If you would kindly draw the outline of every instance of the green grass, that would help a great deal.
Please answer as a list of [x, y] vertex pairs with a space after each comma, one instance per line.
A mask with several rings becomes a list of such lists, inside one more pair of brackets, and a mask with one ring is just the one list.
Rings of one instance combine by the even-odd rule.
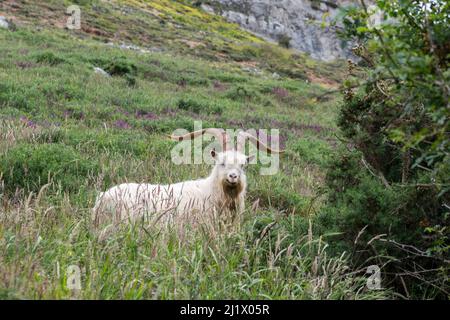
[[[348, 277], [344, 257], [326, 257], [324, 243], [319, 240], [308, 240], [306, 234], [292, 243], [292, 232], [307, 232], [296, 224], [296, 218], [277, 218], [275, 213], [261, 211], [246, 214], [238, 230], [201, 230], [183, 233], [165, 232], [138, 225], [124, 227], [104, 239], [91, 231], [86, 210], [63, 202], [60, 206], [51, 208], [33, 199], [29, 202], [17, 207], [17, 214], [2, 218], [2, 274], [7, 275], [2, 280], [2, 298], [52, 298], [129, 299], [233, 299], [358, 299], [386, 297], [385, 292], [368, 292], [364, 290], [365, 278]], [[75, 264], [83, 269], [82, 292], [72, 292], [66, 288], [66, 268]], [[268, 234], [263, 232], [268, 223], [278, 222]], [[33, 216], [32, 220], [26, 217], [26, 213]]]
[[[334, 67], [317, 63], [309, 71], [290, 60], [292, 52], [264, 43], [218, 17], [212, 17], [176, 2], [164, 9], [153, 6], [164, 18], [165, 24], [179, 23], [184, 28], [150, 29], [158, 35], [139, 33], [164, 47], [162, 53], [142, 53], [106, 45], [104, 37], [54, 28], [40, 20], [50, 9], [61, 10], [67, 3], [63, 1], [52, 1], [45, 5], [34, 1], [25, 1], [17, 16], [25, 21], [42, 25], [41, 29], [19, 22], [16, 32], [0, 29], [0, 182], [0, 294], [0, 298], [18, 298], [167, 299], [172, 298], [315, 299], [319, 298], [360, 299], [389, 297], [389, 292], [366, 290], [364, 274], [348, 274], [346, 256], [327, 257], [326, 238], [317, 237], [309, 226], [309, 217], [320, 208], [320, 192], [327, 155], [337, 143], [334, 139], [336, 103], [335, 99], [317, 100], [328, 88], [320, 84], [303, 81], [306, 71], [325, 76]], [[102, 234], [93, 229], [90, 219], [90, 211], [97, 193], [115, 184], [126, 181], [168, 183], [207, 176], [210, 169], [207, 165], [176, 166], [169, 160], [172, 143], [165, 136], [178, 128], [193, 129], [193, 120], [203, 120], [203, 127], [279, 129], [287, 150], [282, 159], [279, 174], [272, 176], [259, 176], [257, 166], [250, 166], [248, 173], [249, 190], [246, 212], [230, 230], [215, 224], [191, 231], [159, 230], [139, 223], [121, 227], [113, 233]], [[108, 18], [107, 12], [117, 15], [117, 7], [94, 1], [82, 1], [86, 19], [107, 33], [122, 28], [120, 39], [143, 45], [142, 39], [135, 37], [137, 25], [125, 28], [130, 19], [153, 25], [161, 22], [146, 11], [151, 2], [127, 1], [136, 12], [124, 17]], [[197, 21], [210, 21], [205, 36], [208, 49], [201, 54], [183, 48], [173, 37], [193, 40]], [[74, 263], [82, 268], [82, 292], [71, 292], [66, 286], [66, 268]], [[251, 74], [240, 68], [243, 55], [257, 62], [262, 73]], [[94, 66], [110, 71], [111, 77], [95, 74]], [[229, 48], [223, 59], [211, 59], [225, 47]], [[189, 11], [182, 20], [176, 13], [176, 9]], [[279, 71], [283, 76], [279, 80], [272, 77], [273, 71]], [[76, 166], [66, 162], [69, 156], [78, 160]]]

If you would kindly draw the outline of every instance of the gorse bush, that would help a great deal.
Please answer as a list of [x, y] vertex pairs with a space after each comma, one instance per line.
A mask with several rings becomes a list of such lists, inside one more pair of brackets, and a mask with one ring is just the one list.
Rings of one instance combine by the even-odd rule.
[[35, 56], [35, 61], [39, 63], [44, 63], [48, 64], [52, 66], [62, 63], [66, 62], [66, 60], [64, 58], [60, 57], [52, 52], [50, 51], [46, 52], [40, 53]]
[[291, 46], [291, 42], [290, 44], [291, 39], [292, 38], [285, 34], [283, 34], [278, 37], [278, 44], [283, 47], [286, 48], [290, 48]]
[[84, 157], [71, 147], [60, 144], [49, 144], [45, 143], [40, 145], [26, 144], [17, 145], [0, 158], [0, 171], [3, 175], [5, 191], [10, 192], [15, 192], [17, 188], [36, 192], [44, 185], [52, 181], [56, 185], [60, 185], [65, 191], [70, 192], [77, 191], [80, 187], [81, 181], [85, 181], [88, 176], [97, 174], [99, 171], [99, 166], [95, 161], [89, 160]]
[[[406, 277], [409, 293], [417, 297], [426, 292], [431, 296], [443, 294], [442, 290], [446, 290], [447, 269], [445, 260], [448, 255], [447, 215], [440, 213], [438, 191], [429, 189], [428, 185], [414, 187], [410, 187], [390, 182], [387, 186], [380, 177], [376, 177], [362, 163], [362, 154], [357, 151], [340, 151], [332, 160], [326, 176], [327, 196], [327, 206], [323, 208], [317, 218], [323, 232], [331, 232], [336, 234], [330, 244], [336, 254], [343, 251], [354, 253], [352, 257], [355, 267], [367, 266], [375, 263], [383, 265], [384, 286], [402, 286], [400, 278], [394, 275], [402, 270], [404, 274], [413, 276], [417, 267], [435, 271], [432, 276], [422, 276], [418, 279]], [[433, 277], [433, 284], [440, 290], [430, 290], [427, 277]]]
[[[356, 252], [353, 258], [356, 264], [373, 264], [375, 259], [384, 266], [386, 285], [394, 284], [399, 292], [411, 297], [446, 297], [449, 293], [448, 281], [448, 234], [450, 175], [448, 163], [450, 147], [448, 133], [450, 129], [448, 94], [450, 75], [448, 71], [449, 56], [448, 35], [449, 3], [435, 2], [428, 5], [421, 1], [378, 1], [377, 6], [386, 14], [382, 24], [375, 26], [370, 23], [370, 13], [364, 3], [361, 9], [353, 7], [347, 10], [343, 19], [345, 27], [344, 37], [360, 43], [353, 51], [363, 60], [361, 67], [349, 62], [349, 72], [344, 99], [338, 122], [344, 136], [348, 141], [349, 150], [339, 150], [327, 173], [328, 205], [321, 214], [322, 224], [342, 233], [335, 245]], [[366, 73], [363, 80], [352, 76], [357, 69]]]
[[244, 102], [258, 97], [258, 93], [254, 91], [243, 86], [238, 86], [233, 88], [227, 92], [226, 97], [233, 100]]
[[138, 68], [134, 63], [129, 61], [125, 58], [118, 58], [113, 60], [104, 66], [106, 71], [110, 74], [114, 76], [123, 76], [129, 86], [135, 86], [137, 82], [136, 77]]
[[[376, 236], [382, 234], [400, 243], [419, 243], [421, 233], [419, 226], [424, 218], [420, 212], [409, 205], [426, 199], [420, 199], [421, 194], [413, 193], [409, 189], [398, 186], [386, 187], [381, 180], [371, 175], [361, 164], [361, 153], [357, 151], [352, 152], [340, 151], [331, 162], [326, 179], [326, 184], [329, 189], [328, 201], [329, 205], [319, 216], [323, 225], [326, 225], [329, 231], [344, 232], [339, 238], [345, 240], [339, 250], [352, 251], [355, 240], [359, 237], [359, 242], [366, 243]], [[381, 246], [377, 249], [385, 251], [385, 247]], [[374, 255], [373, 251], [367, 255]], [[388, 252], [378, 252], [384, 254]]]
[[133, 76], [136, 75], [137, 70], [137, 66], [132, 62], [131, 62], [124, 58], [118, 58], [111, 61], [104, 66], [106, 71], [110, 74], [112, 75], [116, 75], [120, 76], [127, 75]]
[[199, 114], [199, 113], [212, 114], [220, 114], [223, 112], [223, 108], [219, 106], [215, 105], [211, 105], [211, 103], [204, 101], [194, 99], [190, 98], [186, 99], [185, 98], [181, 98], [177, 103], [177, 107], [182, 110], [189, 111]]

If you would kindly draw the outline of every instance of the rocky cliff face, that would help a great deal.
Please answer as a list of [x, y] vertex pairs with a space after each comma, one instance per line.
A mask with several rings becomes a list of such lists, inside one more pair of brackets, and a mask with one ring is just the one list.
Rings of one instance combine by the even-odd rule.
[[334, 18], [338, 11], [338, 6], [349, 4], [353, 1], [335, 0], [322, 1], [318, 0], [209, 0], [210, 5], [203, 5], [204, 9], [222, 15], [230, 21], [238, 23], [244, 28], [267, 39], [276, 41], [282, 36], [291, 37], [290, 45], [299, 50], [308, 53], [314, 58], [327, 61], [339, 58], [346, 58], [351, 55], [349, 49], [337, 36], [334, 29], [327, 27], [323, 27], [323, 22], [329, 21]]

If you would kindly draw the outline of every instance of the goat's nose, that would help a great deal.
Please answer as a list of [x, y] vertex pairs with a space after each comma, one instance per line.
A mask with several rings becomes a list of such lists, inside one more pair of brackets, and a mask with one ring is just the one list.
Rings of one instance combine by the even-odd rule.
[[229, 176], [229, 178], [234, 179], [236, 179], [238, 177], [236, 173], [230, 173]]

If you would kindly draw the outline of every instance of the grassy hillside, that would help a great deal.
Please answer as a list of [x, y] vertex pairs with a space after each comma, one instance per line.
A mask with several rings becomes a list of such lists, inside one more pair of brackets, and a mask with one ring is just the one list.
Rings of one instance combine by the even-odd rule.
[[6, 0], [0, 3], [0, 13], [15, 21], [33, 26], [42, 26], [60, 29], [64, 29], [67, 21], [66, 9], [73, 4], [78, 4], [81, 9], [82, 29], [71, 31], [73, 35], [84, 38], [89, 37], [102, 42], [124, 43], [144, 47], [153, 51], [173, 52], [218, 62], [233, 61], [244, 67], [260, 67], [270, 71], [300, 79], [319, 80], [332, 85], [342, 79], [342, 64], [338, 62], [325, 64], [317, 62], [300, 53], [283, 49], [266, 43], [261, 39], [241, 29], [235, 24], [228, 23], [221, 17], [208, 14], [197, 8], [186, 5], [189, 1], [154, 0], [150, 1], [136, 0], [117, 0], [113, 1], [87, 0], [70, 1], [54, 0], [47, 1], [25, 0], [18, 1]]
[[[383, 291], [367, 291], [363, 274], [348, 274], [345, 256], [327, 257], [325, 239], [316, 237], [308, 219], [320, 206], [320, 188], [328, 155], [338, 143], [335, 137], [335, 101], [332, 95], [323, 95], [339, 80], [343, 70], [339, 65], [314, 62], [305, 56], [266, 43], [222, 20], [179, 2], [159, 0], [155, 1], [78, 1], [82, 9], [82, 30], [69, 31], [63, 28], [64, 12], [70, 1], [5, 1], [0, 4], [0, 13], [14, 21], [12, 30], [0, 29], [0, 212], [0, 297], [7, 298], [174, 298], [289, 298], [302, 299], [325, 298], [381, 298], [388, 294]], [[279, 129], [286, 152], [282, 159], [280, 172], [273, 176], [258, 176], [259, 164], [248, 168], [249, 192], [246, 213], [232, 229], [224, 230], [217, 224], [183, 233], [158, 231], [153, 226], [131, 225], [105, 236], [91, 228], [90, 213], [96, 193], [123, 181], [170, 183], [208, 175], [210, 167], [203, 165], [177, 166], [170, 161], [170, 150], [175, 145], [164, 137], [177, 128], [192, 129], [194, 120], [203, 120], [203, 127]], [[82, 291], [73, 293], [66, 286], [68, 265], [78, 265], [82, 270]], [[95, 67], [108, 71], [110, 77], [94, 72]], [[120, 47], [123, 43], [147, 49], [128, 48]]]

